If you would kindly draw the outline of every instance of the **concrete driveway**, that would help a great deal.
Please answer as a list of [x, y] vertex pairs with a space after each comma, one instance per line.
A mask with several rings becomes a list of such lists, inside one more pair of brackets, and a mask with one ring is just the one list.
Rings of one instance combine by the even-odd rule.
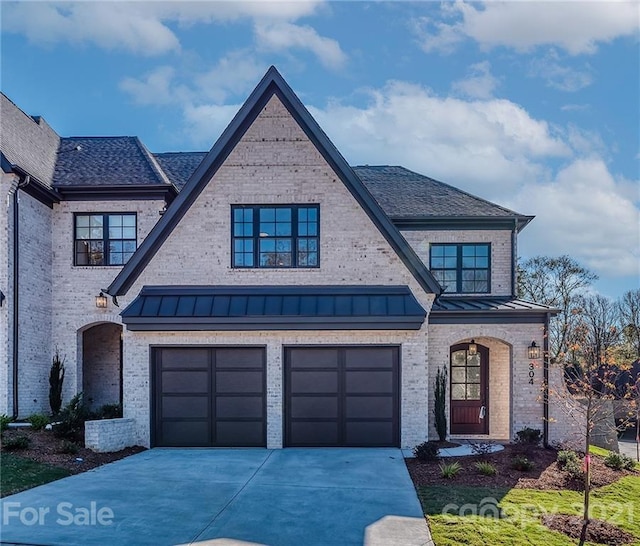
[[52, 545], [132, 544], [157, 546], [183, 544], [220, 545], [321, 546], [329, 545], [406, 546], [431, 545], [427, 526], [399, 449], [289, 449], [279, 450], [239, 449], [153, 449], [81, 474], [2, 499], [1, 543]]

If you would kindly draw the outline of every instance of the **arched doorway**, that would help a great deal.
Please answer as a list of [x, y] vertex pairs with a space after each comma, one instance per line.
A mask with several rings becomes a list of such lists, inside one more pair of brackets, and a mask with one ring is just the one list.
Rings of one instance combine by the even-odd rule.
[[450, 382], [450, 424], [451, 434], [489, 434], [489, 348], [473, 342], [458, 344], [451, 347], [450, 352], [451, 365]]
[[84, 402], [94, 411], [107, 404], [122, 404], [122, 325], [114, 323], [101, 323], [90, 327], [82, 332], [82, 388], [84, 395]]

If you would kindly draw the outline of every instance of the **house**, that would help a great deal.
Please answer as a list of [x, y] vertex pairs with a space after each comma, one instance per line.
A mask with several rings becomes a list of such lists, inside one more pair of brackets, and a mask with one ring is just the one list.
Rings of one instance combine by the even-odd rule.
[[40, 117], [30, 117], [2, 95], [2, 197], [7, 206], [0, 220], [0, 289], [4, 297], [0, 312], [0, 412], [22, 416], [48, 409], [48, 373], [56, 348], [65, 359], [64, 401], [81, 390], [89, 404], [123, 403], [126, 441], [148, 446], [412, 446], [436, 436], [433, 421], [433, 386], [437, 369], [449, 369], [447, 414], [450, 437], [510, 440], [523, 426], [544, 429], [547, 441], [560, 440], [566, 431], [560, 420], [554, 423], [544, 396], [546, 329], [552, 309], [516, 299], [517, 236], [533, 219], [399, 166], [349, 166], [276, 69], [272, 66], [208, 153], [152, 153], [135, 137], [62, 138]]

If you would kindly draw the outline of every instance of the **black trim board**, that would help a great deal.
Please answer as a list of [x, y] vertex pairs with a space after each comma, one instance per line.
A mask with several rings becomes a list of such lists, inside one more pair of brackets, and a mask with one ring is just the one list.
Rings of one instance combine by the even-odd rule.
[[115, 297], [126, 293], [197, 198], [274, 94], [278, 97], [308, 137], [364, 210], [426, 292], [439, 295], [443, 290], [404, 238], [385, 214], [380, 206], [276, 69], [272, 65], [263, 78], [192, 175], [167, 212], [154, 227], [133, 256], [106, 290]]
[[394, 225], [399, 229], [404, 231], [441, 230], [451, 231], [468, 230], [504, 230], [512, 231], [515, 225], [518, 233], [536, 217], [532, 216], [496, 217], [491, 217], [443, 216], [439, 217], [433, 216], [422, 218], [411, 218], [395, 217], [391, 218]]
[[131, 185], [123, 184], [121, 185], [108, 185], [103, 186], [89, 185], [57, 186], [56, 190], [64, 200], [75, 201], [100, 200], [149, 200], [154, 199], [163, 200], [170, 204], [179, 193], [175, 186], [167, 184], [141, 185]]
[[440, 325], [465, 324], [525, 324], [544, 324], [546, 317], [546, 313], [542, 312], [520, 311], [501, 311], [491, 310], [480, 312], [432, 312], [429, 316], [429, 325]]

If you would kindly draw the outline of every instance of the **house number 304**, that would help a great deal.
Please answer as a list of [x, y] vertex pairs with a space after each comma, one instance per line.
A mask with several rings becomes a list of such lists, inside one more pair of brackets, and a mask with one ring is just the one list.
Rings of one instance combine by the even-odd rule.
[[534, 365], [535, 364], [531, 363], [529, 365], [529, 370], [528, 374], [529, 378], [529, 384], [534, 384], [534, 378], [535, 374]]

